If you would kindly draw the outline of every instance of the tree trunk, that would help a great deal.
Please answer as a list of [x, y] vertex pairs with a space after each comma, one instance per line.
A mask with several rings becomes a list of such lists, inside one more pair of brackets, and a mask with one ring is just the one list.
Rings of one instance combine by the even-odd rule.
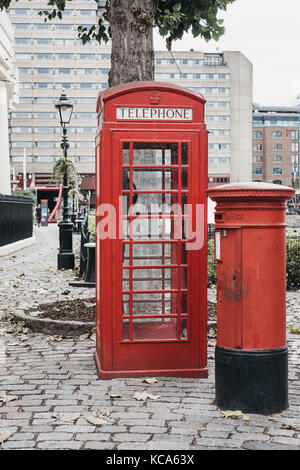
[[111, 31], [112, 40], [111, 61], [111, 69], [109, 75], [109, 86], [135, 81], [153, 80], [154, 74], [153, 30], [152, 23], [154, 12], [154, 0], [110, 0], [109, 9], [109, 20]]

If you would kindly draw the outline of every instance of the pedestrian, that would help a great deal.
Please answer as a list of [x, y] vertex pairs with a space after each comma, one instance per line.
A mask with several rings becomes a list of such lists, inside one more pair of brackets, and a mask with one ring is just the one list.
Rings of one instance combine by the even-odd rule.
[[38, 206], [37, 205], [35, 213], [36, 217], [36, 224], [39, 228], [40, 227], [41, 221], [41, 206], [39, 203]]

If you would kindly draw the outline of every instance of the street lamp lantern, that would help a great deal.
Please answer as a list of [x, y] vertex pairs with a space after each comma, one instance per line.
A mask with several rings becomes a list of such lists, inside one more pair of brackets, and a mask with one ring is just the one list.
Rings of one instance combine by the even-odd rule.
[[73, 105], [68, 98], [64, 90], [64, 88], [57, 104], [55, 104], [55, 108], [58, 109], [60, 118], [60, 124], [64, 129], [66, 125], [70, 123], [71, 117], [73, 110]]

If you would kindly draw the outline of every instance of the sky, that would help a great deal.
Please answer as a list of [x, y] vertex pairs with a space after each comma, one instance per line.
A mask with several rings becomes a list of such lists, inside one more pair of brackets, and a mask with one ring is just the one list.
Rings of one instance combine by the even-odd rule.
[[[191, 34], [185, 34], [182, 40], [173, 43], [172, 50], [176, 51], [193, 49], [205, 52], [241, 51], [253, 65], [253, 102], [263, 105], [291, 106], [295, 104], [293, 97], [297, 89], [300, 91], [300, 49], [299, 45], [300, 21], [300, 0], [238, 0], [229, 5], [226, 12], [220, 12], [217, 18], [223, 18], [226, 32], [217, 42], [212, 40], [208, 44], [201, 38], [193, 38]], [[155, 50], [165, 50], [165, 40], [155, 33], [154, 38]]]

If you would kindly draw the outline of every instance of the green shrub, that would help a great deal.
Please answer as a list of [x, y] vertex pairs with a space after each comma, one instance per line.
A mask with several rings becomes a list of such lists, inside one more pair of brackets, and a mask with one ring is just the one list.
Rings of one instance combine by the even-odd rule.
[[207, 283], [208, 287], [211, 287], [216, 286], [216, 262], [214, 258], [214, 240], [209, 240], [208, 243], [208, 249], [207, 278]]
[[300, 239], [289, 237], [288, 236], [286, 244], [286, 282], [287, 290], [293, 291], [300, 289]]

